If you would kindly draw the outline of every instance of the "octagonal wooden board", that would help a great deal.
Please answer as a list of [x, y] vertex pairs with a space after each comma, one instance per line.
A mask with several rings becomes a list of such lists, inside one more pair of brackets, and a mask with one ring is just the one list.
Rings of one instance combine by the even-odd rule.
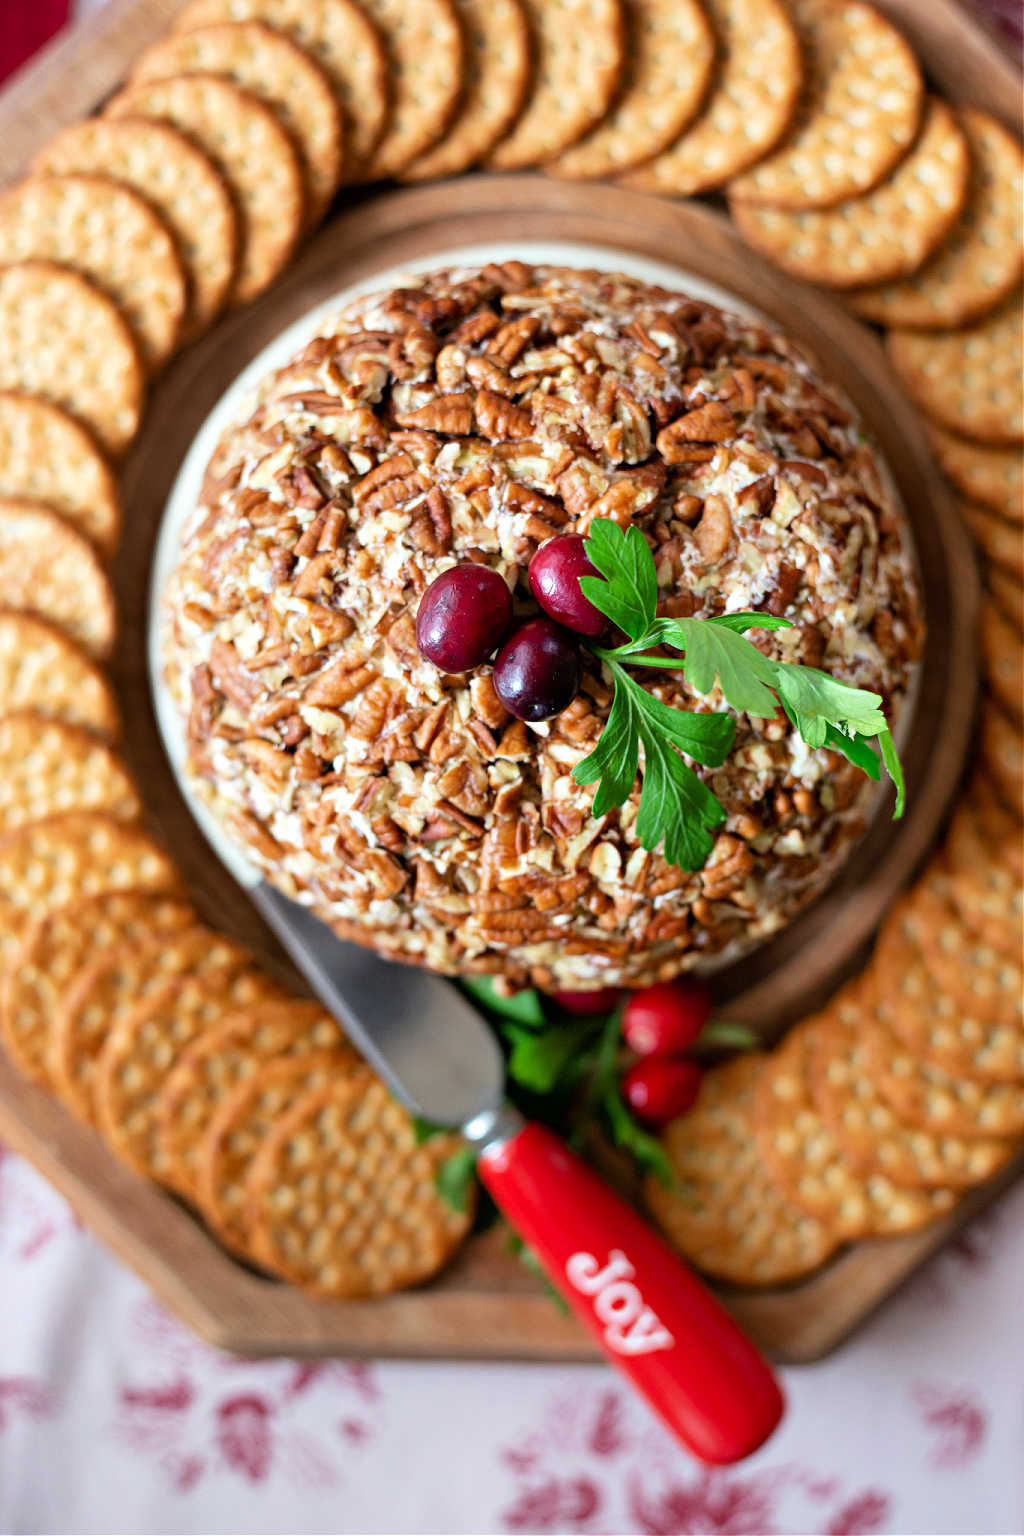
[[[971, 721], [972, 689], [944, 690], [952, 654], [973, 678], [977, 587], [972, 553], [931, 463], [920, 426], [893, 383], [875, 338], [832, 303], [766, 267], [737, 241], [726, 222], [701, 204], [671, 204], [610, 188], [573, 186], [534, 177], [478, 178], [397, 194], [341, 210], [266, 299], [226, 320], [171, 368], [151, 400], [144, 433], [125, 470], [126, 538], [115, 573], [123, 626], [115, 669], [127, 720], [129, 754], [144, 787], [150, 817], [181, 859], [198, 905], [210, 918], [261, 948], [271, 969], [294, 975], [252, 908], [195, 831], [161, 752], [144, 677], [148, 564], [164, 497], [194, 431], [237, 370], [289, 321], [350, 282], [441, 249], [511, 237], [585, 242], [680, 264], [733, 291], [808, 343], [859, 404], [895, 470], [917, 532], [931, 635], [917, 717], [931, 728], [908, 749], [914, 809], [895, 840], [881, 820], [828, 900], [755, 958], [721, 978], [733, 1013], [755, 1019], [770, 1034], [811, 1004], [859, 959], [884, 907], [927, 850], [956, 786]], [[422, 1290], [372, 1302], [325, 1303], [268, 1280], [233, 1262], [177, 1202], [119, 1165], [94, 1135], [14, 1074], [0, 1057], [0, 1137], [28, 1157], [67, 1195], [84, 1220], [187, 1322], [215, 1344], [248, 1354], [345, 1353], [547, 1359], [591, 1358], [593, 1348], [507, 1253], [497, 1232], [473, 1239], [446, 1274]], [[947, 1220], [910, 1237], [854, 1245], [802, 1284], [758, 1293], [724, 1292], [727, 1303], [762, 1346], [781, 1360], [808, 1360], [824, 1354], [1009, 1181], [1017, 1167], [968, 1197]], [[0, 183], [59, 125], [97, 106], [122, 77], [127, 61], [164, 28], [178, 0], [113, 0], [80, 36], [63, 40], [0, 101]], [[1019, 84], [986, 35], [969, 26], [951, 0], [891, 0], [887, 7], [911, 33], [936, 78], [954, 99], [983, 101], [1012, 123], [1019, 109]]]

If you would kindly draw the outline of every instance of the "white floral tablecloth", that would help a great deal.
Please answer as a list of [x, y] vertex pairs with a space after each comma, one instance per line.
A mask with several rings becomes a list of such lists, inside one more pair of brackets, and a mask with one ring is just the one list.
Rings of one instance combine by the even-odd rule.
[[[620, 1533], [642, 1536], [901, 1533], [1024, 1533], [1024, 1186], [1019, 1186], [925, 1270], [842, 1350], [820, 1365], [786, 1372], [789, 1416], [769, 1447], [738, 1469], [710, 1472], [697, 1468], [602, 1367], [416, 1363], [248, 1362], [221, 1355], [192, 1339], [77, 1223], [63, 1201], [25, 1164], [0, 1148], [0, 1532], [167, 1532]], [[63, 0], [0, 0], [0, 34], [23, 20], [27, 47], [40, 40], [44, 11], [58, 22]], [[1018, 0], [991, 0], [1006, 16]]]

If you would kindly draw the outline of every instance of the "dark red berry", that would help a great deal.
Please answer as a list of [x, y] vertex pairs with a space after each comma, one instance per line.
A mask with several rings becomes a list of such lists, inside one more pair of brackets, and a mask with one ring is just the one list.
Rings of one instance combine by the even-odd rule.
[[493, 683], [500, 701], [510, 713], [522, 720], [534, 722], [548, 719], [564, 710], [572, 701], [578, 691], [580, 670], [579, 649], [573, 637], [550, 619], [541, 617], [529, 621], [516, 631], [499, 652], [494, 664]]
[[673, 1060], [652, 1058], [637, 1064], [628, 1070], [622, 1080], [622, 1092], [627, 1104], [638, 1118], [653, 1126], [661, 1126], [691, 1109], [698, 1098], [702, 1077], [702, 1069], [695, 1061], [685, 1058]]
[[579, 585], [579, 577], [600, 575], [586, 556], [584, 537], [573, 534], [555, 536], [541, 546], [531, 561], [528, 572], [529, 584], [536, 600], [549, 616], [575, 632], [594, 639], [606, 637], [610, 628], [608, 620], [584, 595]]
[[618, 1003], [622, 990], [615, 988], [600, 988], [591, 991], [564, 990], [554, 993], [554, 1000], [559, 1007], [569, 1013], [581, 1016], [595, 1016], [611, 1013]]
[[483, 565], [464, 563], [446, 570], [428, 586], [419, 604], [416, 622], [417, 646], [425, 659], [445, 672], [460, 672], [470, 670], [482, 664], [503, 641], [512, 623], [512, 599], [507, 585], [499, 572]]
[[695, 980], [683, 980], [651, 986], [632, 994], [625, 1005], [623, 1016], [623, 1036], [629, 1047], [639, 1055], [660, 1057], [679, 1055], [691, 1047], [700, 1035], [711, 1014], [712, 1005], [709, 991], [703, 983]]

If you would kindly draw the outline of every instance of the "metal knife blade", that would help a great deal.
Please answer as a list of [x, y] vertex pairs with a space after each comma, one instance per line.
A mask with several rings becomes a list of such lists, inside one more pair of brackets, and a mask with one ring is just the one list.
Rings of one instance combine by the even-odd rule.
[[259, 909], [317, 995], [342, 1024], [355, 1045], [413, 1113], [439, 1125], [460, 1127], [478, 1116], [499, 1109], [503, 1095], [505, 1063], [488, 1024], [451, 983], [429, 971], [384, 960], [365, 948], [340, 940], [323, 921], [263, 880], [250, 891]]

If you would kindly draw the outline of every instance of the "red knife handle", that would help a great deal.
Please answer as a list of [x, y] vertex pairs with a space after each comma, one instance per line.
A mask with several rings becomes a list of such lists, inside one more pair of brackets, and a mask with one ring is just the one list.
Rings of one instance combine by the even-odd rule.
[[728, 1313], [685, 1264], [671, 1252], [652, 1227], [553, 1134], [538, 1124], [528, 1124], [508, 1138], [484, 1147], [479, 1160], [480, 1178], [516, 1230], [537, 1255], [552, 1282], [610, 1358], [681, 1441], [704, 1462], [719, 1464], [735, 1463], [761, 1446], [778, 1424], [784, 1410], [784, 1397], [770, 1368]]

